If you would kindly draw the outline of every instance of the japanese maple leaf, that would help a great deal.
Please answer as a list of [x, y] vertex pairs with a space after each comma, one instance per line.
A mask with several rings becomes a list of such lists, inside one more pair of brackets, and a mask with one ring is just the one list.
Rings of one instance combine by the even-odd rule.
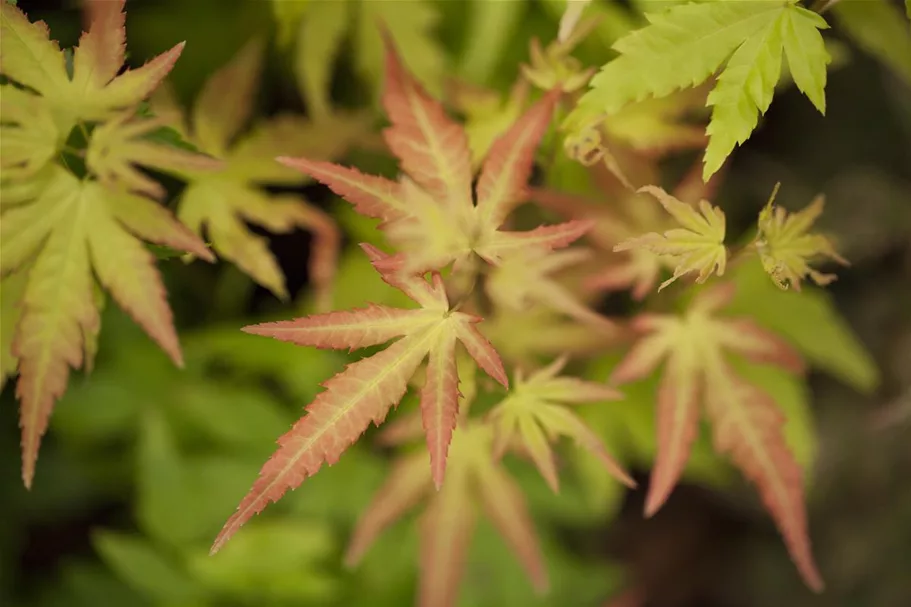
[[149, 137], [167, 123], [161, 119], [149, 119], [138, 117], [131, 111], [126, 111], [97, 126], [92, 132], [85, 154], [86, 169], [103, 185], [111, 189], [123, 189], [160, 200], [166, 196], [166, 189], [156, 180], [134, 166], [139, 165], [173, 175], [179, 175], [187, 170], [210, 172], [223, 168], [223, 163], [215, 158], [194, 152], [186, 151], [171, 145], [165, 145], [151, 141]]
[[139, 239], [162, 244], [212, 260], [211, 253], [200, 240], [174, 219], [165, 208], [148, 199], [119, 190], [107, 189], [93, 179], [80, 180], [60, 166], [49, 165], [39, 181], [13, 206], [3, 208], [0, 225], [0, 275], [6, 276], [30, 265], [27, 280], [19, 305], [21, 317], [17, 323], [11, 352], [19, 361], [19, 378], [16, 392], [21, 404], [20, 423], [22, 430], [23, 479], [27, 487], [31, 486], [40, 440], [46, 429], [53, 405], [66, 389], [70, 368], [80, 368], [100, 323], [93, 274], [119, 304], [155, 340], [177, 365], [183, 365], [181, 352], [155, 258]]
[[564, 356], [525, 378], [521, 371], [517, 371], [510, 394], [490, 411], [489, 418], [494, 428], [494, 455], [499, 458], [516, 442], [528, 454], [554, 492], [560, 490], [556, 464], [550, 443], [561, 435], [569, 438], [598, 458], [608, 472], [629, 487], [635, 487], [635, 483], [609, 453], [600, 438], [575, 414], [566, 405], [619, 399], [623, 396], [611, 387], [559, 374], [568, 360]]
[[450, 119], [439, 102], [430, 98], [423, 88], [403, 66], [387, 33], [386, 38], [386, 78], [383, 103], [392, 125], [382, 133], [389, 148], [400, 161], [405, 176], [397, 182], [361, 173], [354, 169], [304, 158], [282, 157], [280, 161], [313, 177], [353, 204], [356, 211], [367, 216], [381, 219], [390, 243], [403, 253], [406, 261], [402, 269], [409, 273], [443, 268], [452, 262], [468, 262], [472, 252], [494, 265], [511, 252], [526, 250], [547, 250], [568, 245], [585, 233], [590, 226], [587, 222], [572, 222], [555, 226], [543, 226], [529, 232], [509, 232], [500, 229], [509, 213], [526, 199], [526, 183], [529, 178], [536, 148], [550, 121], [560, 91], [552, 91], [526, 111], [492, 146], [482, 167], [475, 192], [477, 200], [472, 197], [471, 154], [464, 128]]
[[822, 273], [810, 267], [810, 262], [827, 258], [847, 266], [850, 263], [838, 254], [831, 243], [825, 236], [808, 232], [823, 211], [824, 199], [821, 195], [813, 200], [811, 204], [802, 211], [790, 214], [783, 208], [773, 205], [780, 183], [775, 188], [765, 208], [761, 211], [758, 222], [759, 230], [754, 245], [760, 257], [763, 267], [777, 285], [784, 290], [792, 286], [797, 291], [801, 290], [801, 281], [808, 277], [818, 285], [825, 286], [836, 279], [836, 275]]
[[[255, 484], [226, 524], [213, 545], [212, 552], [217, 551], [249, 518], [317, 472], [324, 463], [333, 464], [366, 429], [371, 421], [380, 426], [391, 407], [399, 403], [408, 388], [408, 381], [426, 358], [428, 362], [420, 403], [430, 457], [431, 476], [438, 488], [442, 486], [449, 446], [457, 420], [459, 389], [459, 377], [456, 366], [456, 344], [460, 341], [480, 368], [505, 387], [509, 383], [498, 354], [475, 326], [481, 318], [450, 309], [442, 278], [435, 272], [430, 283], [420, 277], [404, 278], [398, 273], [385, 275], [386, 280], [420, 305], [420, 309], [401, 309], [373, 304], [361, 309], [333, 312], [286, 321], [266, 323], [247, 327], [245, 331], [301, 345], [352, 350], [378, 345], [400, 337], [383, 351], [347, 366], [345, 370], [323, 384], [326, 389], [307, 408], [307, 412], [279, 441], [279, 449], [263, 467]], [[389, 258], [371, 247], [366, 247], [376, 267]]]
[[614, 247], [614, 251], [644, 250], [656, 255], [663, 261], [674, 267], [674, 275], [659, 286], [659, 291], [681, 277], [694, 272], [698, 273], [696, 283], [704, 283], [712, 273], [723, 276], [727, 260], [727, 250], [724, 245], [725, 231], [725, 214], [706, 200], [700, 200], [697, 206], [686, 204], [656, 186], [645, 186], [639, 190], [655, 197], [665, 209], [682, 227], [668, 230], [661, 234], [653, 232], [625, 240]]
[[726, 354], [736, 354], [756, 363], [774, 364], [799, 374], [803, 369], [802, 359], [787, 343], [745, 318], [725, 317], [719, 312], [733, 297], [733, 285], [729, 284], [701, 293], [683, 316], [643, 314], [633, 319], [633, 327], [643, 335], [612, 373], [612, 382], [618, 384], [645, 378], [665, 361], [657, 396], [658, 453], [646, 502], [646, 515], [652, 515], [664, 503], [683, 470], [699, 427], [699, 406], [703, 403], [713, 423], [715, 448], [729, 456], [757, 486], [765, 504], [777, 523], [795, 563], [809, 586], [818, 592], [824, 585], [814, 562], [808, 537], [801, 470], [783, 437], [784, 416], [770, 396], [736, 374]]
[[[429, 500], [420, 520], [420, 551], [418, 605], [422, 607], [452, 607], [457, 603], [458, 591], [479, 509], [487, 516], [518, 558], [537, 591], [543, 594], [549, 585], [547, 572], [532, 520], [520, 488], [492, 456], [492, 432], [490, 426], [476, 420], [464, 420], [452, 442], [446, 484], [434, 493], [423, 453], [403, 456], [396, 461], [386, 480], [356, 526], [345, 559], [350, 566], [358, 563], [381, 532], [425, 500]], [[402, 434], [396, 438], [404, 441], [408, 435]]]
[[222, 170], [202, 172], [189, 167], [181, 175], [189, 183], [180, 199], [177, 216], [197, 234], [206, 236], [219, 256], [231, 261], [254, 280], [284, 300], [288, 297], [285, 280], [277, 261], [269, 250], [268, 239], [253, 233], [247, 223], [257, 224], [274, 233], [288, 233], [299, 227], [314, 233], [310, 265], [310, 277], [326, 307], [341, 237], [334, 222], [323, 212], [298, 195], [273, 195], [262, 189], [263, 184], [293, 186], [305, 183], [304, 176], [275, 162], [274, 157], [279, 154], [309, 153], [319, 158], [329, 158], [341, 153], [366, 126], [364, 117], [327, 116], [318, 123], [310, 123], [296, 116], [282, 115], [257, 124], [248, 132], [241, 135], [251, 116], [262, 63], [263, 43], [254, 38], [242, 48], [234, 58], [206, 81], [188, 117], [165, 90], [153, 99], [153, 109], [199, 149], [224, 162]]
[[125, 0], [87, 0], [84, 4], [88, 29], [80, 38], [72, 58], [72, 76], [68, 75], [65, 56], [56, 42], [50, 40], [47, 25], [42, 21], [31, 23], [22, 11], [8, 2], [0, 3], [0, 73], [36, 92], [49, 106], [60, 142], [66, 139], [76, 121], [102, 121], [118, 110], [134, 106], [150, 94], [171, 69], [183, 49], [184, 43], [180, 43], [137, 69], [120, 72], [125, 56]]
[[[653, 290], [663, 269], [675, 270], [676, 259], [658, 256], [648, 248], [632, 247], [618, 256], [613, 251], [617, 245], [648, 231], [662, 232], [674, 228], [673, 219], [667, 216], [652, 197], [616, 187], [616, 179], [606, 180], [602, 170], [592, 175], [606, 201], [600, 201], [547, 189], [536, 189], [532, 196], [536, 202], [569, 218], [594, 220], [595, 224], [588, 234], [588, 238], [602, 254], [596, 256], [597, 267], [585, 284], [590, 289], [598, 291], [612, 291], [630, 289], [633, 299], [641, 300]], [[707, 182], [703, 182], [701, 164], [696, 164], [675, 187], [672, 196], [689, 205], [711, 197], [717, 189], [723, 171], [719, 171]], [[640, 180], [658, 180], [657, 167], [649, 163], [639, 163]]]

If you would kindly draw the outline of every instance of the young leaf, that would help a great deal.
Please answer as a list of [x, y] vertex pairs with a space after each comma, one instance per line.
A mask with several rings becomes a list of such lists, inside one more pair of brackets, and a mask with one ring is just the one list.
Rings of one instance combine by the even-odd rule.
[[709, 99], [714, 111], [707, 132], [710, 138], [705, 157], [704, 180], [714, 174], [736, 145], [745, 141], [757, 124], [759, 114], [768, 108], [779, 76], [782, 50], [786, 56], [794, 82], [821, 112], [825, 112], [826, 67], [830, 60], [819, 30], [829, 27], [823, 18], [789, 0], [772, 1], [749, 0], [738, 2], [690, 3], [672, 7], [662, 13], [647, 14], [648, 25], [617, 41], [612, 47], [622, 55], [607, 64], [591, 81], [591, 88], [565, 122], [567, 129], [585, 129], [602, 114], [614, 114], [629, 103], [652, 97], [662, 97], [675, 90], [696, 85], [706, 80], [727, 62]]
[[683, 228], [667, 230], [664, 234], [652, 233], [629, 239], [615, 246], [613, 251], [623, 251], [642, 249], [653, 253], [674, 266], [674, 275], [659, 286], [659, 291], [680, 277], [693, 272], [698, 272], [697, 283], [704, 283], [713, 272], [720, 276], [724, 274], [727, 258], [727, 251], [724, 245], [725, 231], [725, 217], [722, 211], [705, 200], [700, 200], [697, 211], [695, 207], [680, 201], [659, 188], [652, 186], [646, 186], [638, 191], [652, 194]]
[[335, 267], [340, 238], [337, 228], [327, 215], [297, 195], [269, 195], [260, 184], [295, 185], [305, 181], [299, 174], [276, 163], [273, 158], [280, 153], [310, 153], [317, 157], [328, 158], [342, 152], [362, 130], [364, 123], [359, 117], [328, 116], [322, 123], [309, 123], [287, 114], [256, 125], [249, 133], [240, 135], [253, 113], [253, 98], [260, 72], [263, 49], [261, 41], [255, 39], [246, 44], [230, 62], [215, 73], [204, 85], [188, 117], [164, 93], [153, 100], [153, 109], [201, 150], [223, 161], [223, 169], [216, 171], [199, 171], [188, 165], [181, 175], [189, 183], [179, 202], [178, 217], [199, 235], [206, 233], [218, 255], [231, 261], [252, 278], [282, 299], [288, 296], [284, 276], [269, 248], [267, 239], [252, 233], [246, 222], [257, 224], [277, 233], [286, 233], [298, 228], [310, 229], [315, 235], [309, 277], [320, 291], [319, 295], [326, 304]]
[[597, 458], [608, 472], [630, 488], [636, 484], [610, 455], [599, 437], [577, 416], [564, 405], [613, 400], [623, 397], [620, 393], [606, 385], [588, 382], [572, 377], [558, 375], [566, 362], [566, 358], [560, 358], [526, 378], [517, 372], [512, 392], [490, 412], [489, 418], [494, 428], [494, 455], [499, 458], [513, 443], [519, 443], [530, 456], [553, 491], [558, 492], [559, 482], [550, 442], [554, 438], [561, 436], [570, 438]]
[[760, 257], [763, 267], [781, 289], [787, 289], [792, 285], [798, 292], [801, 288], [801, 281], [809, 277], [818, 285], [825, 286], [836, 279], [835, 275], [822, 273], [811, 268], [809, 264], [814, 260], [827, 258], [844, 265], [849, 265], [847, 261], [838, 254], [828, 239], [821, 235], [808, 233], [812, 226], [823, 211], [824, 199], [821, 195], [802, 211], [790, 214], [784, 209], [773, 205], [778, 189], [777, 184], [766, 206], [761, 212], [759, 218], [759, 230], [754, 245]]
[[387, 36], [387, 77], [383, 102], [393, 126], [383, 131], [388, 145], [401, 162], [406, 176], [397, 182], [363, 174], [356, 170], [303, 158], [279, 158], [283, 163], [315, 178], [352, 203], [359, 213], [384, 220], [381, 227], [404, 258], [403, 272], [410, 273], [443, 268], [452, 262], [465, 262], [473, 252], [492, 264], [498, 264], [504, 255], [525, 250], [539, 252], [565, 246], [585, 233], [584, 226], [577, 223], [549, 227], [526, 233], [499, 230], [508, 214], [526, 199], [525, 185], [530, 175], [535, 150], [549, 123], [559, 92], [552, 91], [523, 114], [493, 145], [482, 167], [476, 191], [477, 205], [471, 196], [472, 180], [470, 154], [463, 127], [449, 119], [441, 105], [430, 97], [403, 65], [391, 41]]
[[[345, 370], [323, 384], [326, 389], [307, 408], [307, 413], [279, 441], [279, 449], [263, 467], [258, 480], [220, 533], [212, 548], [213, 554], [250, 518], [320, 469], [324, 463], [333, 464], [367, 428], [370, 422], [381, 425], [390, 408], [398, 404], [407, 390], [409, 380], [424, 359], [429, 358], [428, 370], [421, 396], [421, 409], [431, 461], [431, 474], [437, 488], [442, 486], [449, 446], [456, 423], [458, 408], [458, 377], [455, 354], [456, 341], [461, 342], [480, 368], [505, 387], [508, 381], [497, 353], [475, 326], [481, 318], [451, 310], [440, 275], [434, 273], [432, 285], [420, 278], [385, 277], [390, 284], [398, 288], [420, 305], [421, 309], [409, 310], [373, 305], [358, 310], [334, 312], [287, 321], [266, 323], [245, 328], [247, 332], [297, 344], [325, 348], [353, 350], [381, 344], [395, 338], [400, 338], [383, 351], [347, 366]], [[376, 249], [367, 249], [378, 265], [384, 258]]]
[[421, 536], [418, 603], [419, 607], [454, 607], [458, 597], [458, 585], [464, 571], [467, 553], [479, 509], [487, 516], [519, 559], [537, 591], [542, 594], [549, 586], [547, 573], [530, 514], [520, 489], [491, 456], [492, 434], [489, 425], [470, 420], [461, 427], [452, 444], [447, 482], [439, 492], [433, 493], [424, 458], [419, 454], [399, 458], [385, 483], [356, 526], [345, 560], [351, 565], [357, 564], [381, 532], [416, 506], [429, 494], [429, 502], [420, 522]]
[[20, 378], [16, 388], [21, 407], [23, 478], [27, 487], [31, 485], [39, 445], [55, 401], [65, 392], [70, 368], [81, 368], [89, 338], [97, 332], [100, 323], [93, 273], [119, 304], [156, 341], [178, 366], [183, 361], [161, 279], [155, 268], [155, 257], [140, 243], [139, 238], [191, 252], [211, 261], [210, 251], [163, 208], [148, 200], [123, 192], [105, 189], [94, 180], [81, 181], [60, 167], [54, 168], [46, 185], [33, 198], [3, 212], [0, 271], [5, 276], [32, 260], [22, 301], [21, 319], [17, 325], [11, 353], [19, 359]]
[[104, 120], [113, 112], [135, 105], [150, 94], [168, 73], [183, 49], [183, 42], [137, 69], [119, 73], [125, 55], [124, 0], [88, 0], [85, 4], [89, 28], [82, 35], [74, 52], [72, 79], [68, 76], [63, 55], [56, 42], [50, 41], [47, 26], [41, 21], [30, 23], [21, 10], [6, 2], [0, 4], [0, 49], [2, 56], [1, 72], [11, 79], [34, 90], [46, 100], [53, 109], [61, 136], [66, 136], [77, 120]]
[[773, 364], [799, 374], [803, 367], [802, 359], [783, 340], [765, 331], [748, 319], [721, 316], [718, 311], [728, 304], [733, 294], [730, 284], [700, 294], [683, 316], [639, 315], [632, 326], [644, 335], [612, 373], [612, 383], [622, 383], [645, 378], [666, 360], [658, 392], [658, 454], [646, 503], [646, 515], [652, 515], [661, 507], [676, 483], [689, 456], [698, 428], [700, 402], [704, 404], [713, 423], [716, 449], [730, 454], [733, 460], [758, 487], [764, 502], [779, 527], [795, 564], [810, 588], [821, 592], [823, 582], [814, 562], [807, 530], [801, 470], [783, 437], [784, 416], [770, 396], [738, 375], [727, 358], [728, 352], [761, 364]]

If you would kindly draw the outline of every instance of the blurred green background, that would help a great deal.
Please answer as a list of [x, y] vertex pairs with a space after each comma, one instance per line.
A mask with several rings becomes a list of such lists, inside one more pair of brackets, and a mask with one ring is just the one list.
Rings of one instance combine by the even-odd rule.
[[[269, 237], [297, 303], [284, 305], [229, 264], [161, 262], [185, 350], [187, 369], [179, 372], [115, 306], [107, 305], [96, 369], [90, 376], [76, 375], [52, 418], [31, 493], [21, 488], [16, 405], [11, 384], [4, 389], [0, 411], [0, 604], [18, 607], [156, 607], [407, 606], [415, 599], [417, 550], [413, 516], [391, 528], [353, 571], [342, 568], [342, 553], [352, 526], [383, 479], [390, 455], [364, 440], [237, 535], [215, 559], [207, 549], [285, 430], [346, 357], [245, 335], [237, 328], [270, 317], [289, 317], [307, 307], [307, 232]], [[688, 478], [655, 518], [642, 520], [640, 492], [627, 494], [580, 459], [555, 497], [528, 466], [515, 466], [536, 518], [554, 587], [548, 598], [535, 597], [516, 562], [491, 527], [482, 524], [474, 541], [459, 603], [464, 607], [598, 606], [632, 588], [644, 589], [649, 607], [855, 606], [890, 607], [911, 604], [911, 172], [911, 84], [906, 76], [879, 61], [836, 24], [830, 38], [845, 42], [846, 60], [829, 74], [827, 117], [821, 117], [795, 89], [779, 92], [761, 128], [733, 158], [718, 201], [736, 224], [750, 223], [776, 181], [783, 181], [782, 204], [802, 205], [820, 191], [828, 196], [821, 227], [836, 235], [842, 253], [853, 262], [830, 290], [839, 309], [882, 371], [881, 387], [864, 393], [873, 364], [840, 339], [818, 345], [848, 376], [812, 375], [808, 393], [798, 385], [782, 385], [777, 394], [811, 405], [817, 439], [804, 429], [805, 450], [817, 453], [809, 504], [812, 538], [829, 590], [815, 598], [802, 586], [753, 490], [700, 442]], [[256, 114], [319, 113], [318, 101], [304, 102], [298, 75], [325, 68], [335, 106], [370, 109], [381, 73], [370, 28], [371, 10], [389, 19], [408, 63], [439, 93], [446, 74], [507, 92], [533, 36], [552, 39], [564, 1], [261, 0], [130, 0], [127, 5], [128, 61], [135, 66], [183, 39], [188, 43], [170, 78], [180, 100], [189, 103], [207, 78], [256, 34], [270, 41]], [[392, 297], [353, 244], [370, 237], [370, 223], [358, 220], [321, 186], [294, 189], [336, 216], [347, 230], [335, 306], [340, 308]], [[653, 433], [651, 393], [646, 388], [593, 421], [646, 481]], [[610, 59], [609, 44], [642, 20], [638, 10], [650, 2], [596, 2], [607, 19], [577, 55], [588, 66]], [[78, 7], [69, 2], [18, 2], [32, 20], [44, 18], [64, 47], [75, 44], [82, 23]], [[815, 308], [778, 306], [775, 291], [759, 290], [771, 323], [827, 322], [836, 337], [844, 327]], [[341, 50], [334, 62], [318, 55], [327, 33], [307, 33], [307, 17], [341, 10], [336, 21]], [[363, 144], [342, 160], [368, 170], [394, 171], [390, 160]], [[612, 361], [593, 363], [588, 376], [601, 380]], [[301, 68], [302, 44], [309, 64]]]

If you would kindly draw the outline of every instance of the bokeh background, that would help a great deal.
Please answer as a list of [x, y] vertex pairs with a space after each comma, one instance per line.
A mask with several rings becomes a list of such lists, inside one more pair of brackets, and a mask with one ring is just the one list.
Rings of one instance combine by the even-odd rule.
[[[230, 265], [161, 261], [188, 362], [179, 372], [114, 305], [107, 306], [96, 368], [91, 376], [76, 375], [54, 414], [41, 454], [32, 492], [21, 487], [16, 402], [9, 384], [0, 396], [0, 604], [18, 607], [360, 607], [412, 605], [416, 583], [416, 526], [410, 517], [386, 533], [356, 570], [343, 569], [341, 555], [354, 522], [384, 477], [390, 455], [364, 441], [240, 532], [217, 558], [208, 557], [208, 545], [288, 426], [346, 357], [242, 335], [237, 327], [273, 317], [289, 317], [308, 306], [308, 232], [269, 236], [295, 301], [284, 305]], [[552, 496], [527, 465], [515, 467], [539, 524], [554, 588], [548, 598], [535, 597], [513, 558], [490, 527], [482, 523], [474, 542], [459, 604], [465, 607], [590, 607], [637, 594], [649, 607], [748, 607], [789, 606], [898, 607], [911, 604], [911, 217], [911, 73], [878, 59], [837, 24], [827, 36], [837, 43], [839, 61], [829, 75], [827, 116], [822, 118], [794, 88], [780, 90], [759, 130], [733, 157], [717, 201], [736, 225], [752, 222], [775, 182], [783, 182], [781, 202], [793, 209], [823, 191], [829, 205], [821, 223], [852, 263], [829, 290], [845, 321], [815, 316], [813, 310], [785, 321], [845, 323], [871, 356], [834, 341], [833, 356], [854, 357], [855, 377], [811, 374], [808, 393], [816, 435], [804, 439], [815, 454], [808, 505], [812, 539], [829, 590], [815, 598], [800, 583], [772, 524], [750, 487], [710, 453], [653, 520], [641, 519], [642, 493], [625, 491], [593, 473], [567, 481], [560, 496]], [[365, 41], [370, 9], [393, 15], [404, 55], [439, 92], [446, 74], [507, 92], [533, 36], [551, 41], [565, 3], [555, 0], [451, 1], [365, 0], [129, 0], [127, 21], [129, 64], [137, 65], [181, 40], [188, 43], [169, 79], [181, 101], [189, 103], [207, 78], [255, 35], [269, 42], [256, 116], [309, 112], [298, 87], [301, 15], [347, 4], [337, 25], [347, 32], [341, 54], [328, 65], [334, 106], [372, 112], [380, 67]], [[371, 231], [321, 186], [290, 189], [333, 214], [347, 230], [335, 303], [340, 308], [391, 297], [353, 246]], [[608, 18], [577, 55], [589, 66], [610, 59], [609, 44], [637, 22], [638, 9], [651, 3], [596, 1]], [[63, 46], [75, 45], [82, 22], [78, 6], [68, 1], [19, 1], [30, 17], [44, 19]], [[653, 420], [648, 391], [628, 395], [629, 411], [615, 429], [614, 446], [651, 435]], [[377, 149], [374, 129], [342, 161], [391, 174], [395, 165]], [[642, 481], [647, 481], [648, 457], [630, 458]], [[175, 198], [180, 184], [167, 182]]]

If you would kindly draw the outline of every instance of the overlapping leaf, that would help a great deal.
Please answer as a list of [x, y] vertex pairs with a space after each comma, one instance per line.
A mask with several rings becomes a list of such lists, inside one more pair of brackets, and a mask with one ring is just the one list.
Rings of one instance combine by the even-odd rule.
[[21, 301], [21, 317], [16, 327], [11, 353], [19, 359], [17, 395], [21, 402], [23, 477], [27, 486], [31, 484], [40, 439], [46, 428], [53, 404], [65, 391], [70, 368], [82, 367], [86, 349], [99, 329], [100, 318], [94, 292], [94, 274], [111, 295], [129, 313], [179, 366], [182, 356], [154, 257], [141, 243], [139, 238], [173, 247], [212, 260], [209, 250], [162, 207], [147, 199], [121, 191], [106, 189], [94, 180], [81, 180], [57, 166], [46, 184], [34, 198], [2, 212], [0, 273], [7, 275], [31, 264]]
[[729, 455], [758, 488], [765, 504], [780, 529], [793, 560], [808, 586], [819, 592], [824, 585], [814, 562], [808, 536], [801, 469], [785, 442], [783, 432], [784, 416], [771, 397], [758, 386], [749, 383], [735, 372], [727, 354], [736, 354], [758, 364], [773, 364], [798, 373], [803, 369], [802, 359], [783, 340], [759, 327], [748, 318], [726, 317], [719, 313], [733, 295], [732, 285], [725, 285], [702, 293], [682, 316], [644, 314], [635, 318], [632, 326], [643, 334], [612, 374], [612, 381], [617, 384], [645, 378], [664, 362], [657, 398], [658, 454], [646, 503], [646, 514], [651, 515], [661, 507], [680, 476], [699, 428], [700, 407], [704, 405], [713, 425], [716, 450]]
[[796, 0], [747, 0], [739, 2], [689, 3], [673, 7], [661, 13], [647, 14], [649, 25], [631, 33], [613, 44], [620, 56], [604, 66], [591, 82], [591, 88], [565, 123], [568, 129], [586, 129], [603, 114], [614, 114], [629, 103], [652, 97], [662, 97], [675, 90], [700, 84], [725, 65], [707, 102], [714, 108], [707, 132], [710, 138], [705, 157], [704, 179], [708, 179], [721, 165], [737, 144], [742, 144], [756, 127], [759, 115], [767, 110], [780, 74], [782, 53], [786, 56], [793, 80], [820, 112], [825, 113], [826, 67], [830, 60], [819, 30], [829, 27], [821, 16], [796, 4]]
[[[646, 232], [662, 233], [674, 227], [673, 218], [664, 213], [653, 197], [640, 193], [631, 193], [614, 179], [608, 180], [604, 169], [599, 168], [592, 175], [599, 188], [597, 200], [589, 196], [580, 196], [547, 189], [536, 189], [532, 196], [535, 202], [568, 218], [592, 220], [596, 223], [588, 235], [591, 242], [596, 245], [598, 252], [592, 265], [594, 269], [585, 284], [588, 289], [611, 291], [630, 289], [633, 299], [640, 300], [653, 291], [663, 269], [675, 270], [676, 258], [657, 255], [646, 247], [631, 247], [618, 256], [614, 251], [615, 247]], [[697, 164], [672, 191], [675, 198], [687, 204], [693, 204], [704, 198], [710, 198], [718, 187], [720, 172], [706, 183], [701, 180], [701, 168]], [[637, 166], [637, 182], [658, 180], [657, 167], [652, 159]]]
[[[456, 604], [459, 586], [479, 509], [487, 516], [522, 564], [537, 591], [544, 592], [549, 585], [547, 571], [528, 508], [520, 489], [492, 456], [492, 433], [489, 425], [466, 419], [453, 439], [447, 481], [440, 491], [434, 493], [423, 453], [406, 455], [397, 460], [387, 479], [358, 523], [348, 549], [346, 559], [349, 564], [357, 564], [381, 532], [430, 496], [420, 521], [421, 539], [420, 551], [418, 605], [422, 607], [452, 607]], [[407, 434], [401, 434], [394, 443], [409, 438]]]
[[[4, 300], [16, 305], [4, 310], [5, 338], [13, 340], [3, 352], [4, 375], [18, 368], [17, 396], [20, 402], [24, 483], [31, 486], [41, 437], [45, 432], [54, 403], [65, 391], [71, 368], [90, 368], [96, 351], [103, 296], [96, 279], [178, 365], [182, 364], [181, 350], [154, 257], [142, 244], [143, 240], [213, 259], [205, 245], [158, 204], [129, 190], [159, 195], [154, 183], [130, 166], [136, 162], [163, 169], [178, 163], [206, 163], [206, 159], [139, 140], [147, 122], [129, 122], [135, 107], [167, 74], [180, 52], [182, 44], [136, 70], [119, 73], [124, 59], [124, 2], [92, 0], [86, 3], [88, 27], [73, 54], [72, 77], [68, 76], [64, 56], [42, 22], [30, 23], [22, 12], [8, 3], [0, 4], [0, 72], [24, 88], [3, 85], [3, 181], [0, 273], [4, 278]], [[81, 180], [55, 161], [70, 133], [78, 122], [89, 145], [85, 155], [87, 174]], [[98, 142], [91, 141], [93, 122], [111, 120], [97, 128]]]
[[562, 436], [569, 438], [596, 457], [608, 472], [627, 486], [634, 487], [635, 483], [607, 451], [600, 438], [577, 416], [566, 405], [619, 399], [623, 395], [608, 386], [558, 374], [566, 364], [566, 358], [560, 358], [526, 378], [517, 372], [511, 393], [492, 410], [489, 417], [494, 429], [494, 456], [501, 457], [509, 447], [517, 447], [529, 455], [550, 487], [557, 493], [559, 485], [557, 468], [551, 446], [553, 440]]
[[495, 265], [512, 252], [523, 251], [543, 252], [568, 245], [582, 235], [590, 226], [580, 222], [542, 227], [530, 232], [509, 232], [500, 229], [508, 214], [526, 199], [525, 185], [529, 177], [535, 150], [548, 125], [559, 92], [551, 92], [525, 112], [493, 145], [483, 165], [476, 189], [476, 197], [472, 196], [472, 177], [470, 153], [464, 128], [448, 117], [440, 104], [429, 97], [422, 87], [404, 67], [389, 39], [387, 45], [387, 76], [383, 102], [392, 125], [383, 132], [388, 146], [400, 161], [405, 175], [397, 182], [363, 174], [354, 169], [304, 158], [282, 158], [285, 164], [312, 176], [352, 203], [359, 213], [384, 220], [382, 227], [391, 242], [402, 254], [406, 272], [440, 269], [453, 262], [466, 263], [475, 254]]
[[[475, 326], [481, 319], [461, 312], [452, 311], [440, 275], [434, 273], [432, 285], [418, 277], [405, 278], [388, 274], [383, 277], [420, 305], [421, 309], [402, 309], [373, 305], [358, 310], [333, 312], [294, 320], [268, 323], [248, 327], [245, 331], [301, 345], [338, 349], [360, 349], [400, 338], [379, 353], [349, 365], [345, 370], [323, 384], [326, 389], [307, 408], [307, 412], [279, 441], [279, 448], [261, 470], [259, 478], [217, 538], [211, 551], [217, 551], [247, 520], [319, 470], [324, 463], [333, 464], [366, 429], [372, 420], [377, 426], [382, 423], [391, 407], [397, 405], [407, 390], [409, 380], [424, 360], [428, 359], [425, 381], [421, 391], [421, 410], [431, 462], [431, 477], [438, 488], [442, 485], [448, 452], [458, 414], [459, 380], [456, 363], [456, 342], [462, 344], [480, 368], [501, 384], [507, 385], [508, 381], [497, 353]], [[372, 247], [365, 248], [379, 267], [388, 257]]]
[[252, 232], [246, 222], [260, 225], [275, 233], [289, 232], [297, 228], [309, 229], [315, 234], [309, 277], [320, 291], [323, 303], [327, 303], [328, 289], [334, 272], [340, 236], [333, 222], [327, 215], [297, 195], [269, 195], [259, 184], [294, 185], [304, 182], [302, 175], [275, 163], [274, 156], [285, 153], [309, 153], [318, 158], [329, 158], [342, 152], [365, 126], [362, 117], [325, 116], [320, 123], [311, 123], [288, 114], [255, 125], [248, 133], [244, 130], [253, 111], [253, 101], [261, 67], [263, 48], [261, 41], [251, 40], [233, 59], [206, 82], [187, 118], [168, 95], [160, 95], [153, 100], [153, 107], [159, 115], [199, 148], [224, 162], [223, 170], [202, 172], [186, 167], [181, 176], [190, 183], [180, 199], [178, 217], [199, 235], [205, 234], [218, 254], [234, 263], [253, 279], [283, 299], [288, 295], [284, 276], [269, 248], [267, 239]]
[[727, 260], [727, 250], [724, 245], [725, 231], [725, 217], [722, 211], [705, 200], [700, 200], [697, 207], [684, 203], [655, 186], [646, 186], [638, 191], [648, 193], [655, 197], [682, 227], [666, 231], [662, 234], [650, 233], [629, 239], [615, 246], [613, 251], [624, 251], [640, 249], [654, 253], [674, 268], [674, 275], [659, 286], [659, 291], [686, 274], [698, 272], [696, 283], [704, 283], [713, 272], [720, 276], [724, 274]]

